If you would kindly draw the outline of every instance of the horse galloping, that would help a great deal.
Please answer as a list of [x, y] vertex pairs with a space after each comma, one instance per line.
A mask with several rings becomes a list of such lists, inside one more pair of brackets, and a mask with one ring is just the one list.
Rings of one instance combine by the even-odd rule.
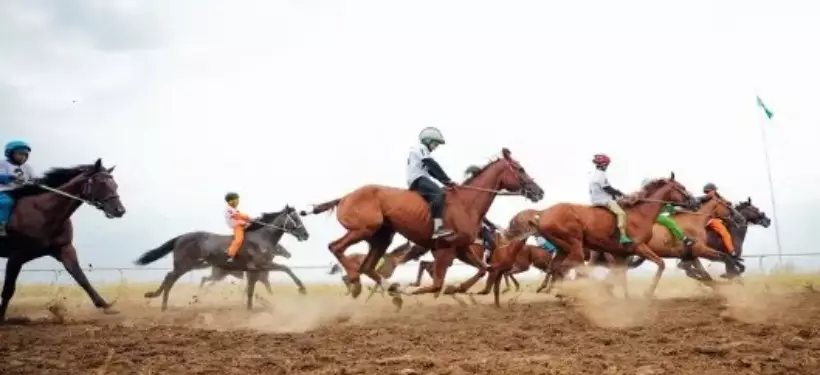
[[676, 181], [674, 173], [667, 179], [658, 179], [649, 183], [638, 192], [633, 203], [627, 209], [627, 232], [633, 242], [622, 245], [618, 239], [614, 214], [604, 208], [586, 205], [566, 203], [559, 203], [543, 211], [539, 216], [538, 230], [543, 237], [553, 243], [560, 249], [553, 260], [551, 271], [554, 277], [563, 277], [564, 271], [583, 263], [586, 249], [609, 253], [624, 260], [633, 253], [649, 259], [658, 266], [652, 282], [646, 293], [648, 297], [653, 295], [665, 267], [664, 261], [646, 243], [651, 239], [653, 226], [663, 204], [672, 204], [692, 208], [696, 207], [696, 200], [683, 185]]
[[118, 186], [112, 175], [114, 167], [106, 169], [99, 158], [94, 164], [77, 166], [70, 168], [55, 168], [48, 171], [39, 179], [32, 183], [5, 192], [16, 202], [8, 225], [8, 236], [0, 238], [0, 257], [7, 258], [5, 277], [0, 304], [0, 325], [4, 322], [9, 303], [15, 292], [16, 282], [23, 265], [31, 260], [46, 256], [50, 256], [62, 263], [66, 270], [91, 299], [94, 306], [109, 314], [116, 313], [111, 304], [105, 301], [92, 286], [79, 265], [76, 249], [73, 244], [73, 226], [70, 218], [82, 204], [86, 203], [102, 211], [109, 218], [121, 218], [126, 211], [117, 192]]
[[[398, 266], [406, 262], [417, 258], [424, 253], [416, 255], [412, 253], [420, 251], [409, 240], [407, 242], [386, 253], [379, 261], [374, 271], [384, 278], [389, 279], [393, 274]], [[367, 256], [367, 253], [355, 253], [346, 256], [348, 260], [352, 262], [357, 268], [362, 266]], [[350, 295], [352, 290], [352, 285], [347, 275], [343, 275], [341, 279], [347, 290], [346, 295]], [[332, 275], [336, 274], [342, 271], [342, 266], [335, 262], [328, 273]]]
[[233, 238], [228, 235], [221, 235], [203, 231], [185, 233], [169, 240], [158, 247], [144, 253], [134, 262], [138, 265], [147, 265], [173, 252], [173, 269], [167, 273], [161, 285], [155, 291], [145, 293], [145, 298], [155, 298], [162, 294], [162, 311], [167, 310], [167, 303], [171, 287], [180, 277], [191, 270], [206, 268], [211, 265], [228, 270], [255, 271], [248, 273], [247, 296], [247, 309], [251, 310], [255, 284], [259, 275], [258, 271], [269, 271], [277, 268], [265, 259], [259, 259], [260, 250], [276, 245], [284, 233], [291, 234], [301, 242], [307, 240], [309, 235], [298, 214], [292, 207], [287, 206], [280, 211], [262, 214], [260, 218], [255, 219], [246, 229], [247, 233], [235, 260], [229, 264], [226, 250]]
[[[329, 244], [329, 250], [335, 255], [346, 272], [353, 287], [351, 295], [355, 298], [361, 293], [360, 272], [366, 274], [378, 284], [395, 292], [399, 284], [385, 285], [382, 277], [375, 272], [376, 261], [383, 256], [395, 233], [399, 233], [409, 240], [425, 248], [433, 249], [435, 268], [433, 285], [412, 290], [409, 294], [438, 293], [442, 291], [447, 269], [455, 258], [478, 269], [477, 274], [470, 279], [478, 280], [486, 274], [482, 261], [475, 256], [467, 249], [476, 237], [481, 220], [486, 214], [498, 193], [503, 190], [514, 191], [536, 202], [543, 198], [543, 191], [512, 157], [509, 149], [502, 149], [502, 156], [486, 165], [477, 173], [463, 184], [445, 191], [446, 210], [443, 221], [454, 233], [444, 238], [432, 240], [433, 224], [429, 207], [421, 195], [410, 190], [378, 185], [366, 185], [357, 189], [341, 198], [317, 205], [310, 213], [315, 214], [327, 211], [337, 207], [337, 220], [348, 231], [345, 235]], [[367, 241], [370, 247], [364, 263], [358, 268], [344, 256], [345, 250], [350, 246], [363, 240]], [[399, 293], [393, 293], [393, 302], [400, 308], [402, 301]], [[459, 286], [452, 291], [460, 293], [464, 289]]]
[[[297, 286], [299, 294], [307, 294], [307, 290], [302, 282], [293, 272], [290, 268], [284, 265], [273, 262], [274, 257], [279, 256], [289, 259], [292, 254], [280, 244], [277, 243], [272, 249], [264, 249], [261, 255], [269, 261], [270, 270], [257, 271], [226, 270], [215, 266], [211, 266], [211, 274], [207, 276], [203, 276], [199, 288], [201, 289], [209, 282], [208, 287], [222, 280], [229, 275], [241, 280], [245, 278], [245, 274], [248, 274], [247, 280], [258, 280], [266, 289], [269, 294], [273, 294], [269, 279], [269, 273], [272, 271], [284, 272], [290, 277]], [[250, 275], [255, 272], [258, 275]]]

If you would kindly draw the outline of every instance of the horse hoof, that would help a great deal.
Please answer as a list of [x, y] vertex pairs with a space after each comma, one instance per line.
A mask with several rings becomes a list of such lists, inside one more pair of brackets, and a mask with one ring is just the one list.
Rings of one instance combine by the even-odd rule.
[[146, 292], [144, 295], [145, 298], [154, 298], [158, 295], [156, 295], [152, 292]]
[[403, 305], [403, 300], [400, 296], [396, 295], [394, 297], [393, 295], [392, 302], [393, 304], [396, 309], [396, 312], [400, 311], [402, 309]]
[[306, 288], [301, 288], [298, 290], [299, 294], [303, 295], [307, 295], [307, 291]]
[[413, 283], [408, 284], [408, 286], [415, 287], [419, 287], [420, 285], [421, 284], [417, 282], [413, 282]]
[[360, 283], [356, 283], [351, 286], [351, 295], [354, 299], [358, 298], [362, 291], [362, 287]]
[[120, 313], [118, 310], [110, 306], [102, 309], [102, 310], [105, 315], [116, 315]]

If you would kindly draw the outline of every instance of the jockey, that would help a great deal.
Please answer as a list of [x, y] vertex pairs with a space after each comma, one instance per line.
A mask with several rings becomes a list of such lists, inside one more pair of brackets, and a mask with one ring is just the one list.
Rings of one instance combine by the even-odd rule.
[[[694, 240], [686, 236], [683, 231], [671, 216], [679, 210], [679, 208], [669, 203], [662, 205], [661, 211], [656, 220], [657, 223], [668, 229], [670, 233], [674, 236], [674, 238], [682, 242], [685, 247], [689, 248], [694, 244]], [[642, 188], [648, 185], [654, 180], [647, 178], [642, 181]]]
[[244, 240], [245, 229], [249, 224], [251, 219], [248, 215], [243, 213], [238, 210], [239, 196], [237, 193], [230, 192], [225, 195], [225, 200], [227, 204], [225, 215], [226, 222], [233, 232], [233, 239], [227, 250], [228, 262], [232, 262]]
[[407, 181], [410, 190], [418, 193], [429, 203], [434, 225], [434, 230], [431, 238], [436, 239], [448, 236], [455, 233], [451, 230], [443, 227], [443, 214], [445, 202], [444, 191], [431, 179], [434, 178], [446, 186], [451, 187], [456, 185], [447, 175], [436, 161], [431, 156], [431, 152], [441, 145], [446, 143], [439, 129], [432, 127], [428, 127], [421, 130], [419, 137], [419, 143], [411, 148], [407, 162]]
[[30, 165], [26, 163], [32, 148], [26, 142], [20, 141], [11, 141], [5, 145], [4, 154], [5, 158], [0, 165], [0, 238], [7, 235], [6, 227], [12, 212], [13, 200], [6, 192], [20, 186], [34, 178], [34, 171]]
[[[493, 235], [499, 228], [485, 217], [482, 220], [482, 224], [480, 232], [480, 238], [482, 239], [486, 254], [486, 259], [490, 259], [492, 252], [495, 250], [496, 246]], [[465, 182], [477, 173], [481, 171], [480, 167], [471, 164], [465, 171]]]
[[[717, 218], [711, 218], [707, 223], [707, 227], [715, 231], [720, 237], [724, 246], [730, 255], [735, 255], [735, 250], [733, 240], [728, 230], [721, 219]], [[700, 197], [700, 202], [704, 202], [710, 199], [719, 199], [725, 201], [725, 200], [717, 191], [717, 186], [713, 183], [708, 183], [704, 185], [703, 190], [704, 196]]]
[[633, 242], [628, 236], [626, 230], [626, 213], [615, 200], [624, 196], [624, 194], [610, 185], [606, 175], [606, 171], [611, 161], [611, 160], [606, 154], [596, 154], [593, 158], [593, 163], [596, 167], [591, 176], [589, 187], [590, 198], [592, 205], [605, 207], [615, 214], [616, 218], [616, 223], [620, 233], [619, 240], [621, 244], [629, 244]]

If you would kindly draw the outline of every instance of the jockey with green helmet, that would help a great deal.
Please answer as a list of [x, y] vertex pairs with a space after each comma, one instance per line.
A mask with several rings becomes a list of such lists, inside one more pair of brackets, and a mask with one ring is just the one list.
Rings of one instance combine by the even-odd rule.
[[443, 226], [443, 214], [445, 202], [444, 190], [436, 184], [433, 179], [437, 180], [446, 186], [451, 187], [456, 185], [447, 175], [436, 161], [432, 158], [431, 153], [440, 145], [444, 145], [445, 141], [440, 131], [433, 127], [428, 127], [421, 130], [418, 137], [419, 143], [411, 147], [407, 161], [406, 172], [407, 176], [406, 180], [410, 190], [418, 193], [429, 203], [434, 225], [432, 239], [436, 239], [448, 236], [455, 232]]
[[[675, 239], [681, 241], [686, 248], [691, 248], [695, 241], [686, 236], [680, 227], [671, 216], [679, 210], [679, 208], [671, 204], [667, 203], [662, 206], [660, 214], [656, 217], [656, 223], [668, 229]], [[641, 187], [644, 188], [654, 180], [650, 178], [646, 178], [641, 182]]]
[[11, 215], [14, 203], [13, 198], [7, 192], [23, 185], [36, 177], [32, 167], [27, 163], [31, 148], [26, 142], [17, 140], [6, 143], [4, 152], [5, 158], [0, 165], [0, 237], [6, 236], [7, 232], [6, 227]]

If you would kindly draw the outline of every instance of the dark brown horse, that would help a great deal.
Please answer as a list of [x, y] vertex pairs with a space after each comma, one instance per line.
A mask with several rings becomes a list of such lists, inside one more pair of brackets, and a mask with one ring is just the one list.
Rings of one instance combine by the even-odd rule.
[[273, 293], [269, 278], [270, 271], [284, 272], [290, 277], [297, 286], [299, 294], [307, 294], [307, 290], [302, 282], [288, 266], [274, 262], [274, 257], [279, 256], [289, 259], [292, 254], [280, 244], [277, 243], [272, 249], [263, 249], [261, 256], [269, 261], [270, 270], [257, 271], [226, 270], [212, 265], [210, 275], [201, 277], [200, 290], [207, 282], [209, 287], [215, 283], [222, 280], [229, 275], [241, 280], [245, 278], [245, 274], [248, 274], [247, 280], [256, 280], [263, 284], [269, 294]]
[[16, 203], [8, 227], [8, 236], [0, 239], [0, 257], [7, 258], [5, 277], [0, 305], [0, 323], [4, 322], [9, 303], [15, 292], [16, 282], [23, 265], [29, 261], [45, 256], [50, 256], [62, 263], [66, 270], [83, 289], [96, 307], [102, 309], [106, 313], [116, 313], [92, 286], [79, 265], [76, 249], [73, 244], [73, 227], [70, 219], [73, 214], [84, 202], [103, 211], [108, 218], [120, 218], [126, 213], [117, 193], [118, 186], [111, 174], [114, 168], [106, 169], [99, 158], [94, 164], [77, 166], [72, 168], [57, 168], [47, 171], [42, 178], [30, 184], [6, 192]]
[[696, 206], [696, 201], [683, 185], [676, 181], [673, 172], [670, 178], [654, 180], [640, 191], [632, 205], [626, 208], [628, 225], [626, 230], [634, 242], [626, 246], [620, 244], [618, 240], [614, 214], [604, 208], [579, 204], [559, 203], [542, 212], [539, 216], [539, 231], [542, 236], [557, 246], [559, 250], [553, 261], [551, 268], [553, 277], [563, 277], [564, 271], [582, 264], [585, 258], [585, 249], [611, 253], [618, 258], [625, 258], [633, 254], [649, 259], [658, 266], [652, 283], [646, 293], [648, 297], [653, 295], [665, 267], [664, 261], [646, 244], [651, 239], [653, 226], [663, 204], [669, 203], [692, 208]]
[[[455, 232], [446, 238], [432, 241], [433, 226], [429, 207], [421, 195], [410, 190], [378, 185], [367, 185], [357, 189], [341, 198], [317, 205], [311, 213], [315, 214], [330, 210], [338, 206], [337, 219], [347, 231], [345, 235], [329, 244], [329, 249], [337, 258], [347, 274], [352, 285], [352, 295], [355, 299], [361, 293], [360, 272], [366, 274], [378, 284], [395, 291], [399, 284], [387, 285], [383, 278], [375, 272], [376, 262], [383, 256], [395, 233], [399, 233], [409, 240], [425, 248], [432, 248], [435, 261], [435, 268], [433, 285], [412, 290], [409, 294], [438, 293], [442, 291], [447, 270], [455, 258], [478, 269], [478, 273], [470, 280], [480, 280], [486, 273], [482, 262], [467, 249], [477, 236], [481, 218], [485, 216], [496, 196], [502, 190], [515, 191], [535, 202], [543, 198], [543, 191], [512, 157], [508, 149], [502, 149], [502, 157], [488, 164], [462, 185], [446, 190], [444, 223]], [[363, 264], [358, 268], [344, 256], [345, 250], [350, 246], [363, 240], [367, 241], [370, 248]], [[394, 294], [394, 303], [399, 307], [402, 301], [399, 294]], [[458, 287], [452, 292], [462, 292], [464, 288]]]

